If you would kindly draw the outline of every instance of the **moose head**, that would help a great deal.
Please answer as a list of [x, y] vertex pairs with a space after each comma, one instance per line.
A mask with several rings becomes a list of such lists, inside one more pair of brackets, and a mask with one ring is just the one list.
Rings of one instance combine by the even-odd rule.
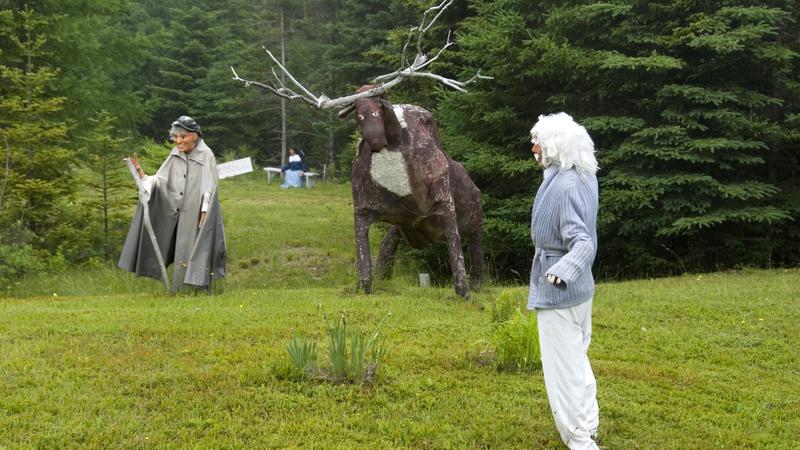
[[[384, 93], [378, 96], [360, 98], [339, 112], [339, 118], [343, 119], [354, 111], [361, 136], [373, 152], [378, 152], [385, 148], [396, 146], [400, 139], [401, 127], [390, 102], [386, 98]], [[377, 85], [364, 85], [357, 90], [356, 95], [381, 87]]]

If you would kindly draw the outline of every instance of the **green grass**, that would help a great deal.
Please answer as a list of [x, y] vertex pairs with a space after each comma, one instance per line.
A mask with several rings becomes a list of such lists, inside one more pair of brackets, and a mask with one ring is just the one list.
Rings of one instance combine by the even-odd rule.
[[[228, 276], [217, 285], [219, 289], [336, 287], [355, 284], [356, 277], [353, 217], [349, 184], [335, 184], [319, 185], [312, 189], [281, 190], [278, 183], [267, 184], [262, 173], [221, 181], [221, 203], [228, 247]], [[117, 269], [115, 261], [107, 266], [39, 277], [19, 282], [11, 290], [11, 295], [17, 297], [37, 295], [89, 295], [123, 293], [159, 293], [162, 286], [150, 279], [139, 279]], [[371, 237], [376, 245], [383, 233], [376, 225]], [[135, 205], [132, 199], [131, 214]]]
[[[541, 374], [504, 373], [477, 362], [474, 356], [491, 335], [491, 312], [484, 307], [501, 293], [501, 286], [490, 287], [465, 303], [448, 287], [425, 289], [413, 287], [411, 270], [401, 267], [399, 280], [377, 283], [377, 295], [353, 294], [355, 275], [348, 186], [331, 185], [285, 193], [255, 178], [223, 182], [225, 223], [230, 245], [230, 275], [219, 295], [161, 296], [158, 281], [135, 279], [107, 267], [20, 282], [14, 296], [0, 300], [0, 448], [267, 448], [563, 448], [549, 412]], [[735, 272], [599, 285], [595, 299], [591, 358], [598, 382], [602, 443], [608, 449], [796, 448], [800, 433], [799, 354], [800, 270]], [[389, 347], [377, 385], [367, 386], [310, 382], [285, 376], [289, 360], [285, 347], [296, 333], [321, 336], [319, 354], [326, 354], [322, 305], [329, 316], [345, 311], [349, 324], [371, 331], [389, 311], [393, 315], [381, 326]], [[526, 287], [510, 287], [522, 301]]]

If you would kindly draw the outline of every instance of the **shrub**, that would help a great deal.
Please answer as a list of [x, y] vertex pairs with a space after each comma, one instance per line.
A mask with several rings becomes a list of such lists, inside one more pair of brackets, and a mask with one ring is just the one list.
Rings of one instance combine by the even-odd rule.
[[520, 306], [520, 301], [518, 297], [514, 295], [514, 291], [506, 289], [502, 291], [499, 297], [492, 303], [490, 311], [491, 313], [491, 322], [494, 328], [512, 319], [514, 312], [519, 310]]
[[496, 353], [496, 365], [499, 370], [516, 371], [531, 371], [541, 368], [541, 358], [535, 314], [524, 314], [517, 308], [512, 319], [505, 322], [496, 329], [493, 339]]
[[295, 335], [292, 341], [287, 345], [287, 351], [295, 367], [301, 370], [304, 375], [305, 375], [314, 370], [316, 366], [317, 355], [316, 350], [316, 340], [311, 340], [303, 336]]
[[12, 245], [0, 244], [0, 286], [9, 286], [12, 281], [41, 272], [46, 269], [46, 263], [41, 257], [37, 256], [37, 252], [28, 244], [18, 245]]
[[375, 331], [367, 341], [365, 333], [361, 330], [348, 329], [346, 318], [342, 314], [337, 320], [330, 322], [327, 328], [327, 335], [330, 341], [329, 346], [329, 368], [321, 368], [317, 367], [316, 341], [309, 341], [307, 337], [297, 336], [287, 345], [287, 351], [294, 366], [302, 371], [305, 378], [324, 380], [340, 383], [348, 382], [353, 383], [360, 382], [371, 383], [377, 380], [378, 372], [386, 352], [386, 344], [385, 337], [380, 334], [380, 328], [384, 320], [389, 317], [390, 313], [378, 324]]
[[492, 303], [489, 308], [492, 333], [491, 340], [479, 340], [485, 346], [474, 358], [480, 364], [492, 364], [497, 370], [508, 371], [530, 371], [539, 369], [541, 365], [540, 350], [535, 315], [523, 313], [524, 298], [521, 298], [517, 291], [511, 290], [504, 290]]

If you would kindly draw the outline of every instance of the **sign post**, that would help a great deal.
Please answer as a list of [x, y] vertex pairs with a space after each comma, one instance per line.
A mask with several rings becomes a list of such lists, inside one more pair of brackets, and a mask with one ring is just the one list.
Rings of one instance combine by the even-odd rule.
[[251, 172], [253, 171], [253, 167], [251, 157], [240, 159], [224, 163], [218, 165], [218, 173], [219, 179], [227, 178]]

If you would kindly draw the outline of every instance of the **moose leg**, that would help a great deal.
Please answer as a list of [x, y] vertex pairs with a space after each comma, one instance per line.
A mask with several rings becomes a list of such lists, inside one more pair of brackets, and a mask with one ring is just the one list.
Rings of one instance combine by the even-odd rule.
[[369, 241], [369, 229], [374, 220], [374, 216], [368, 211], [363, 211], [356, 210], [354, 216], [355, 235], [356, 247], [356, 255], [359, 278], [356, 288], [357, 291], [363, 289], [364, 293], [369, 294], [372, 292], [372, 278], [371, 255]]
[[389, 278], [394, 264], [396, 251], [400, 240], [400, 234], [399, 227], [395, 225], [390, 227], [385, 236], [381, 244], [376, 267], [376, 277], [380, 279]]
[[481, 232], [479, 231], [469, 235], [470, 267], [470, 288], [473, 290], [480, 290], [482, 283], [482, 276], [485, 269], [485, 258], [481, 240]]
[[455, 209], [451, 200], [447, 209], [443, 215], [445, 231], [452, 274], [456, 294], [466, 299], [469, 295], [467, 286], [465, 265], [460, 236], [458, 230]]

